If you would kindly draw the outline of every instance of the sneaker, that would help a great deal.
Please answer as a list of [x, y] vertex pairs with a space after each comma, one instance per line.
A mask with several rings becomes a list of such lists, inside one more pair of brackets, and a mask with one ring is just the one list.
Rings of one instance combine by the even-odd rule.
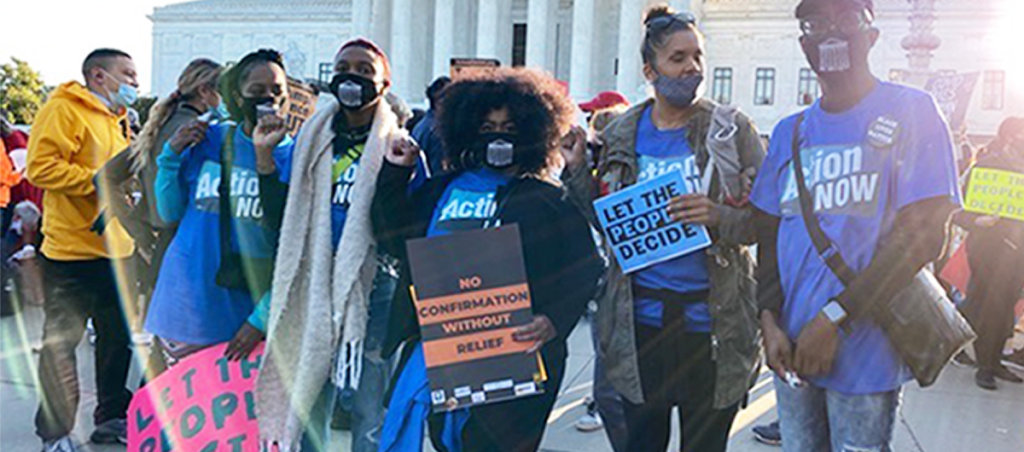
[[586, 406], [586, 413], [578, 419], [574, 425], [577, 430], [583, 432], [591, 432], [599, 430], [603, 428], [603, 423], [596, 408], [596, 402], [588, 396], [584, 402]]
[[1010, 354], [1004, 355], [1003, 354], [1002, 361], [1007, 364], [1014, 365], [1024, 370], [1024, 348], [1023, 348]]
[[111, 419], [96, 426], [90, 437], [91, 442], [97, 444], [127, 444], [126, 430], [127, 426], [125, 419]]
[[953, 357], [953, 362], [956, 364], [963, 367], [972, 367], [976, 366], [976, 362], [965, 352], [967, 351], [962, 351]]
[[781, 446], [782, 440], [779, 422], [776, 421], [766, 425], [756, 426], [752, 429], [755, 439], [761, 443], [773, 446]]
[[54, 440], [44, 441], [42, 452], [77, 452], [78, 450], [69, 436], [67, 436]]
[[599, 415], [595, 413], [596, 414], [586, 414], [579, 418], [574, 425], [577, 430], [583, 432], [591, 432], [599, 430], [603, 428], [603, 423]]
[[975, 381], [978, 386], [983, 389], [990, 390], [997, 390], [997, 385], [995, 379], [994, 373], [990, 370], [984, 369], [979, 369], [975, 375]]
[[996, 378], [1013, 383], [1019, 384], [1024, 383], [1024, 378], [1022, 378], [1010, 370], [1006, 367], [1002, 365], [998, 365], [992, 371], [995, 378]]

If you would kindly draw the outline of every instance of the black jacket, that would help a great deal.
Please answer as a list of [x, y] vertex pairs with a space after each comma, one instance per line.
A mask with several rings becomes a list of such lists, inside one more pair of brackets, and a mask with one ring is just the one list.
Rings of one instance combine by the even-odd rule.
[[[544, 395], [473, 409], [472, 426], [467, 426], [464, 436], [477, 446], [488, 445], [504, 450], [535, 450], [543, 432], [547, 416], [554, 402], [564, 371], [566, 355], [566, 339], [594, 294], [603, 267], [586, 220], [559, 187], [531, 178], [515, 179], [496, 194], [497, 216], [503, 225], [518, 223], [521, 235], [526, 272], [531, 291], [534, 313], [546, 315], [556, 327], [557, 337], [545, 345], [541, 351], [549, 377]], [[413, 170], [385, 162], [379, 175], [371, 213], [379, 245], [388, 253], [402, 261], [400, 281], [392, 305], [383, 353], [390, 357], [404, 341], [419, 341], [419, 330], [410, 293], [411, 278], [406, 255], [405, 240], [425, 237], [434, 210], [448, 185], [458, 174], [451, 174], [428, 180], [420, 189], [410, 195], [407, 188]]]

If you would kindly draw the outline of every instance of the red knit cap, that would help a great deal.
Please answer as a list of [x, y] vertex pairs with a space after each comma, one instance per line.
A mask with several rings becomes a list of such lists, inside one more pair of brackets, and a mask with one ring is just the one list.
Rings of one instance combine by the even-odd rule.
[[341, 54], [344, 50], [350, 47], [361, 47], [377, 55], [381, 60], [384, 67], [384, 74], [386, 79], [389, 80], [391, 75], [389, 59], [383, 50], [376, 44], [367, 38], [359, 37], [350, 40], [343, 44], [340, 48], [334, 59], [335, 64], [337, 64]]

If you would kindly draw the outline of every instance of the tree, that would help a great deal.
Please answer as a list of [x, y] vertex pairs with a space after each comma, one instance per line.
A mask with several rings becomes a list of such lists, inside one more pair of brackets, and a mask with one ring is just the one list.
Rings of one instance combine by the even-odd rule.
[[148, 120], [150, 110], [157, 100], [157, 97], [140, 97], [131, 107], [137, 111], [139, 115], [139, 123], [140, 127], [145, 125]]
[[0, 66], [0, 110], [4, 111], [8, 120], [18, 124], [31, 124], [46, 97], [47, 91], [40, 74], [32, 69], [27, 62], [11, 57], [12, 63], [6, 63]]

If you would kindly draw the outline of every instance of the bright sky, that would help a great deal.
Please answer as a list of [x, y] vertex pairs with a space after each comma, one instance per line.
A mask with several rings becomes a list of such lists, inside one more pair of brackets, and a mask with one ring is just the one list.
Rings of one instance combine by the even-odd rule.
[[83, 59], [91, 50], [101, 47], [118, 48], [132, 55], [139, 74], [140, 92], [149, 93], [151, 79], [152, 25], [148, 17], [156, 6], [183, 2], [177, 0], [0, 0], [3, 23], [0, 27], [0, 62], [7, 63], [12, 56], [26, 61], [40, 73], [47, 84], [56, 85], [73, 79], [81, 81], [80, 67]]

